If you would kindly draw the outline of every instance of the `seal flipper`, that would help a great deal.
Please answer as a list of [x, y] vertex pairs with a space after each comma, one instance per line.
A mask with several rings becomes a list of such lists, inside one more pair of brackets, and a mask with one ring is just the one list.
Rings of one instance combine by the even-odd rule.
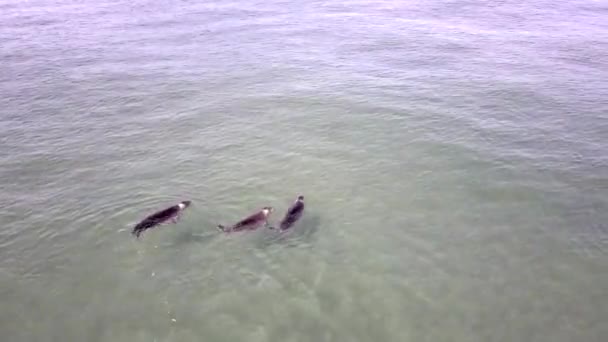
[[131, 233], [131, 234], [136, 236], [136, 239], [139, 239], [140, 235], [141, 234], [143, 230], [134, 229]]

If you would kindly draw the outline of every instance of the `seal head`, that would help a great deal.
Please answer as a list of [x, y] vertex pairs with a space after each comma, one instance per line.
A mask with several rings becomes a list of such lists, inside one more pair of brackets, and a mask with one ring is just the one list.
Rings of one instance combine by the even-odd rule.
[[191, 201], [190, 200], [187, 200], [180, 202], [178, 205], [181, 211], [182, 210], [183, 210], [187, 208], [191, 205]]

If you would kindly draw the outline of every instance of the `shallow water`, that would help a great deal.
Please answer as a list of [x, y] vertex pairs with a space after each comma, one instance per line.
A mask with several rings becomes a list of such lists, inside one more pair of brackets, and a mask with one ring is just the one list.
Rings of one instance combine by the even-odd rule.
[[[607, 341], [608, 332], [608, 8], [603, 1], [531, 2], [264, 1], [117, 1], [5, 0], [0, 6], [0, 331], [4, 341], [470, 341]], [[222, 236], [215, 228], [218, 223], [229, 224], [266, 205], [275, 207], [271, 222], [277, 222], [298, 194], [306, 196], [306, 211], [301, 221], [286, 235], [266, 230]], [[184, 199], [193, 200], [179, 224], [148, 231], [138, 241], [129, 234], [130, 227], [149, 213]]]

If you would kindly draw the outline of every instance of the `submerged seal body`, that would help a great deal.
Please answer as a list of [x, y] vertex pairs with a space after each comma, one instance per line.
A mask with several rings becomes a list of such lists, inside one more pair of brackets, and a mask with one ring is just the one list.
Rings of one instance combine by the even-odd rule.
[[191, 205], [191, 201], [182, 201], [182, 202], [155, 213], [147, 217], [135, 226], [132, 231], [132, 234], [139, 238], [140, 234], [145, 230], [150, 229], [159, 225], [165, 223], [170, 220], [175, 224], [181, 212], [185, 209]]
[[272, 207], [265, 207], [259, 211], [241, 220], [235, 224], [229, 227], [226, 227], [220, 224], [216, 227], [223, 232], [236, 232], [246, 230], [254, 230], [258, 228], [263, 224], [268, 225], [268, 216], [272, 213], [273, 209]]
[[291, 206], [287, 211], [285, 215], [280, 223], [280, 230], [287, 230], [300, 219], [303, 213], [304, 209], [304, 196], [300, 195]]

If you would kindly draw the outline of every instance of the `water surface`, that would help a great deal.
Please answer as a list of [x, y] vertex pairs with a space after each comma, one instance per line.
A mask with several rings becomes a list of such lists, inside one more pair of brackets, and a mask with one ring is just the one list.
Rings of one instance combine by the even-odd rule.
[[[391, 1], [136, 1], [4, 0], [0, 6], [0, 329], [4, 341], [397, 341], [607, 341], [608, 332], [608, 7], [601, 1]], [[290, 233], [280, 236], [268, 230], [223, 236], [214, 227], [219, 223], [229, 224], [266, 205], [275, 206], [275, 223], [299, 193], [306, 197], [306, 215]], [[194, 201], [179, 224], [146, 232], [138, 242], [128, 232], [138, 219], [185, 198]]]

